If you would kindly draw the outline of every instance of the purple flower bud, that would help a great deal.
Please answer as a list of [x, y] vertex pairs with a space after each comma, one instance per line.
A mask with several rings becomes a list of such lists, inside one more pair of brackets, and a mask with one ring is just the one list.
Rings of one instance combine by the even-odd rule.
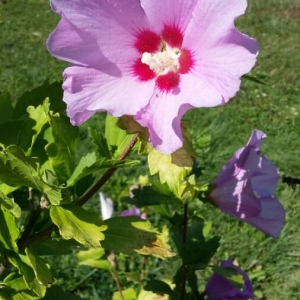
[[242, 289], [239, 289], [231, 284], [227, 279], [215, 273], [208, 281], [205, 290], [206, 295], [208, 300], [246, 300], [254, 298], [253, 288], [248, 276], [245, 272], [238, 267], [233, 264], [231, 259], [221, 262], [221, 268], [230, 268], [236, 270], [238, 274], [242, 275], [244, 282]]
[[120, 215], [121, 216], [125, 217], [128, 216], [137, 216], [143, 219], [147, 219], [146, 218], [145, 214], [142, 214], [138, 208], [134, 206], [131, 206], [133, 207], [127, 210], [122, 211]]
[[279, 235], [285, 221], [285, 211], [278, 199], [273, 196], [275, 192], [277, 183], [279, 176], [276, 166], [272, 163], [264, 156], [260, 156], [260, 152], [259, 148], [262, 141], [266, 136], [264, 133], [258, 130], [254, 130], [246, 146], [236, 151], [232, 158], [225, 164], [219, 174], [211, 183], [212, 189], [209, 196], [215, 205], [219, 207], [223, 212], [243, 221], [274, 237]]

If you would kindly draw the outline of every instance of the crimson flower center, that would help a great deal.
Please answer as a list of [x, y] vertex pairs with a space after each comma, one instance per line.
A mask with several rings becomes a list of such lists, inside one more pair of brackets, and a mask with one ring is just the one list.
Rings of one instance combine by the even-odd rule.
[[160, 35], [149, 30], [145, 30], [138, 33], [136, 37], [135, 47], [141, 54], [140, 58], [134, 63], [133, 68], [134, 75], [136, 75], [140, 81], [146, 81], [155, 79], [156, 85], [161, 91], [168, 92], [180, 85], [180, 74], [188, 73], [191, 69], [194, 63], [191, 51], [182, 47], [183, 39], [183, 35], [178, 27], [165, 25]]

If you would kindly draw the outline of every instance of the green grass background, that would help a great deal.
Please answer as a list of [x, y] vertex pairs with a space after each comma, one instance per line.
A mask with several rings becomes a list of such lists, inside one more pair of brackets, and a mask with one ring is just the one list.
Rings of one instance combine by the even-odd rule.
[[[249, 0], [249, 5], [246, 15], [237, 21], [237, 25], [242, 31], [260, 40], [260, 53], [257, 64], [251, 74], [263, 80], [268, 85], [261, 85], [245, 80], [237, 96], [227, 104], [221, 107], [209, 109], [196, 109], [188, 113], [186, 117], [192, 127], [195, 146], [205, 169], [205, 179], [212, 179], [226, 160], [228, 160], [236, 149], [243, 146], [254, 128], [262, 130], [269, 135], [262, 148], [264, 153], [278, 166], [280, 173], [300, 178], [300, 101], [300, 54], [299, 50], [300, 34], [300, 0]], [[221, 259], [229, 257], [235, 258], [250, 275], [254, 284], [257, 299], [284, 299], [296, 300], [300, 299], [300, 193], [299, 186], [294, 190], [280, 183], [278, 191], [278, 195], [287, 211], [287, 222], [279, 239], [274, 240], [257, 231], [249, 226], [225, 216], [211, 207], [202, 207], [204, 214], [213, 221], [215, 233], [222, 235], [221, 246], [216, 258]], [[48, 77], [52, 82], [61, 78], [61, 73], [66, 64], [51, 57], [47, 52], [45, 45], [46, 38], [56, 25], [59, 19], [57, 15], [50, 11], [48, 0], [0, 0], [0, 91], [8, 91], [16, 98], [26, 91], [40, 84]], [[75, 286], [89, 271], [77, 271], [75, 260], [72, 264], [73, 258], [66, 257], [57, 262], [57, 272], [65, 279], [60, 283], [72, 290]], [[95, 282], [96, 278], [94, 273], [80, 288], [89, 292], [89, 299], [105, 299], [105, 294], [100, 295], [99, 289], [115, 289], [112, 283], [102, 273], [101, 282]], [[199, 146], [204, 134], [211, 137], [205, 149]], [[122, 185], [127, 179], [123, 176], [116, 184]], [[101, 284], [107, 282], [106, 288]]]

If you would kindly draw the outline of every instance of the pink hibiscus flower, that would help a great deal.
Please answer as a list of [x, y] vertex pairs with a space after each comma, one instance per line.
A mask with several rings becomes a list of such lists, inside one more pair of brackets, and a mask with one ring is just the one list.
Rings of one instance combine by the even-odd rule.
[[258, 130], [254, 130], [246, 146], [236, 151], [232, 158], [225, 164], [219, 174], [212, 182], [212, 188], [209, 195], [214, 204], [220, 208], [223, 212], [241, 220], [274, 237], [278, 237], [285, 221], [285, 212], [283, 207], [279, 200], [273, 196], [276, 190], [276, 186], [279, 179], [278, 171], [275, 165], [264, 156], [260, 156], [260, 152], [259, 148], [266, 135], [262, 132]]
[[71, 66], [64, 71], [64, 100], [67, 104], [67, 113], [74, 125], [84, 122], [96, 112], [105, 111], [114, 116], [130, 115], [143, 126], [148, 128], [150, 135], [150, 141], [155, 148], [165, 153], [171, 153], [182, 146], [182, 135], [180, 125], [180, 119], [187, 110], [196, 107], [210, 107], [223, 104], [236, 94], [240, 85], [240, 77], [251, 69], [255, 63], [258, 50], [257, 41], [236, 30], [234, 20], [245, 12], [247, 4], [246, 0], [83, 0], [51, 0], [52, 10], [61, 15], [61, 20], [47, 42], [50, 53], [57, 58], [70, 62]]

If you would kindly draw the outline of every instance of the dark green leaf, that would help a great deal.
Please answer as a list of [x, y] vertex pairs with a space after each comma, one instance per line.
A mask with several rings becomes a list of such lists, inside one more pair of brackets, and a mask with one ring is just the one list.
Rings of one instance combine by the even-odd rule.
[[46, 151], [49, 157], [50, 163], [51, 163], [56, 174], [62, 181], [67, 181], [67, 180], [73, 172], [75, 168], [75, 147], [76, 141], [78, 134], [78, 128], [71, 125], [69, 121], [66, 117], [62, 117], [57, 114], [53, 115], [49, 114], [50, 123], [51, 127], [51, 136], [48, 141], [49, 143], [46, 147]]
[[0, 96], [0, 124], [1, 124], [9, 120], [13, 112], [13, 108], [10, 96], [9, 94], [3, 94], [1, 95]]
[[4, 248], [17, 251], [16, 239], [19, 237], [19, 231], [15, 222], [15, 217], [10, 213], [11, 212], [1, 208], [0, 211], [0, 242], [4, 247]]
[[74, 295], [66, 291], [65, 291], [60, 287], [56, 285], [55, 285], [46, 290], [48, 291], [43, 299], [44, 300], [78, 300], [82, 299], [81, 297]]
[[243, 288], [244, 282], [243, 276], [239, 274], [238, 273], [234, 268], [228, 267], [221, 267], [215, 266], [212, 268], [215, 273], [223, 277], [229, 281], [233, 286], [241, 290]]
[[89, 244], [95, 247], [100, 247], [100, 242], [105, 238], [102, 232], [107, 228], [103, 223], [98, 214], [91, 212], [89, 212], [78, 206], [72, 205], [67, 205], [63, 207], [61, 206], [51, 206], [50, 211], [51, 218], [54, 223], [58, 226], [61, 236], [65, 239], [74, 239], [82, 244]]
[[1, 187], [0, 188], [0, 206], [8, 210], [17, 218], [19, 218], [21, 215], [21, 210], [19, 206], [14, 202], [14, 199], [10, 198], [3, 193], [2, 194]]
[[242, 78], [250, 81], [264, 85], [268, 85], [267, 84], [256, 77], [248, 75], [243, 75]]
[[92, 141], [96, 147], [97, 148], [97, 152], [100, 157], [111, 158], [111, 154], [106, 140], [104, 136], [101, 132], [97, 131], [90, 127], [88, 128], [89, 132], [89, 135]]
[[170, 248], [167, 242], [168, 237], [164, 234], [160, 234], [155, 230], [151, 228], [151, 222], [143, 220], [137, 217], [116, 217], [103, 221], [108, 227], [105, 233], [105, 240], [102, 242], [102, 246], [106, 249], [119, 252], [130, 255], [136, 252], [145, 255], [154, 255], [162, 258], [171, 257], [174, 255], [170, 250]]
[[79, 180], [99, 170], [99, 169], [115, 167], [130, 167], [139, 163], [139, 161], [124, 161], [112, 160], [105, 158], [100, 158], [98, 159], [94, 151], [93, 153], [88, 153], [86, 156], [82, 157], [78, 164], [73, 173], [67, 182], [67, 186], [72, 186]]
[[61, 193], [59, 188], [50, 185], [43, 181], [38, 171], [39, 166], [38, 165], [37, 160], [25, 155], [25, 154], [19, 147], [15, 146], [10, 146], [4, 150], [0, 152], [0, 181], [7, 184], [11, 186], [24, 186], [31, 187], [38, 190], [42, 193], [46, 195], [49, 200], [52, 204], [58, 204], [62, 198], [61, 197]]
[[46, 287], [53, 282], [53, 277], [50, 269], [45, 260], [37, 255], [31, 248], [26, 248], [25, 251], [26, 254], [34, 271], [35, 275], [39, 282], [40, 282]]
[[36, 88], [29, 92], [24, 93], [20, 98], [17, 103], [14, 109], [13, 116], [14, 119], [17, 119], [23, 116], [26, 112], [28, 106], [32, 106], [36, 107], [42, 104], [46, 98], [50, 98], [50, 109], [54, 112], [64, 112], [66, 108], [66, 104], [62, 100], [63, 97], [62, 82], [55, 82], [50, 85], [47, 79], [42, 85]]
[[30, 290], [34, 291], [37, 296], [42, 297], [45, 295], [46, 289], [44, 286], [39, 283], [35, 276], [35, 273], [27, 261], [27, 263], [25, 262], [27, 258], [25, 256], [21, 255], [20, 256], [16, 253], [12, 252], [8, 252], [8, 258], [11, 264], [16, 267], [21, 275], [23, 275], [24, 280], [27, 286]]
[[217, 250], [219, 245], [219, 237], [214, 237], [211, 239], [205, 239], [204, 234], [205, 226], [205, 222], [201, 217], [195, 216], [189, 219], [187, 229], [186, 238], [184, 244], [182, 241], [182, 228], [183, 220], [182, 215], [175, 214], [173, 221], [174, 226], [173, 235], [173, 239], [175, 243], [178, 250], [179, 254], [185, 265], [190, 266], [195, 269], [201, 269], [206, 267], [210, 260]]
[[158, 280], [150, 280], [152, 281], [147, 281], [146, 285], [144, 287], [145, 290], [148, 291], [152, 291], [153, 293], [160, 294], [165, 294], [172, 295], [173, 292], [170, 286], [166, 283], [162, 281]]

